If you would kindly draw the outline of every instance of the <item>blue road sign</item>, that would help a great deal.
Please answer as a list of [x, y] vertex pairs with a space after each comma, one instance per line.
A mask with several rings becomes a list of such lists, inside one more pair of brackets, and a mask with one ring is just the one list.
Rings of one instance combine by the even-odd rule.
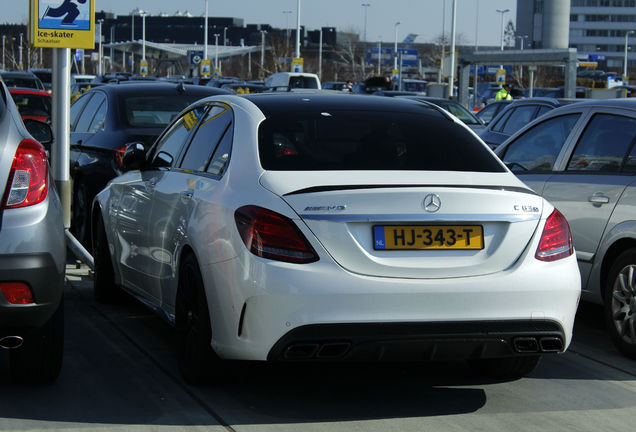
[[189, 64], [192, 65], [199, 65], [204, 58], [204, 51], [202, 50], [189, 50], [188, 52], [188, 56]]

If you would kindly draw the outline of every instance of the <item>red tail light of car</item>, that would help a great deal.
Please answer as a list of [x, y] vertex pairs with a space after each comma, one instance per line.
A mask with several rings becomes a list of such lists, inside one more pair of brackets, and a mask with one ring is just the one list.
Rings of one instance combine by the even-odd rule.
[[10, 172], [3, 202], [3, 208], [8, 209], [31, 206], [41, 202], [47, 197], [49, 185], [49, 176], [47, 160], [45, 151], [41, 144], [34, 140], [30, 139], [24, 139], [20, 144], [16, 152]]
[[535, 254], [535, 258], [542, 261], [554, 261], [565, 258], [572, 255], [574, 251], [571, 234], [568, 222], [565, 218], [559, 211], [555, 209], [546, 221], [539, 245]]
[[7, 301], [11, 304], [29, 304], [35, 302], [30, 288], [27, 284], [19, 282], [0, 282], [0, 291], [4, 296]]
[[307, 263], [314, 262], [319, 259], [317, 254], [303, 234], [291, 219], [272, 211], [256, 206], [245, 206], [235, 210], [235, 220], [240, 235], [247, 248], [256, 255], [264, 258], [293, 263]]

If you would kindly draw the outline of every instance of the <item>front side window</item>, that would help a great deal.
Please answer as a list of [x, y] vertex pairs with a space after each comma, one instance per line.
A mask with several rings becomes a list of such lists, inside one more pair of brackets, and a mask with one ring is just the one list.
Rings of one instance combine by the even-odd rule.
[[431, 109], [423, 107], [427, 113], [362, 111], [294, 112], [269, 117], [259, 126], [259, 157], [263, 169], [285, 171], [350, 170], [391, 170], [504, 172], [504, 168], [482, 143], [463, 127], [445, 118], [438, 112], [430, 113]]
[[204, 171], [212, 154], [232, 119], [231, 113], [227, 108], [220, 106], [212, 106], [203, 119], [188, 148], [181, 164], [181, 168], [197, 171]]
[[566, 140], [581, 114], [576, 113], [552, 118], [540, 123], [527, 131], [504, 149], [504, 153], [500, 155], [505, 164], [514, 172], [539, 171], [551, 171], [558, 155]]
[[581, 137], [568, 164], [567, 171], [607, 171], [616, 172], [622, 170], [627, 155], [632, 149], [636, 132], [636, 119], [612, 114], [597, 114], [592, 118]]
[[198, 110], [190, 110], [173, 123], [171, 127], [164, 134], [156, 144], [152, 161], [152, 166], [159, 167], [172, 166], [176, 161], [180, 151], [185, 144], [191, 130], [195, 127], [202, 112]]

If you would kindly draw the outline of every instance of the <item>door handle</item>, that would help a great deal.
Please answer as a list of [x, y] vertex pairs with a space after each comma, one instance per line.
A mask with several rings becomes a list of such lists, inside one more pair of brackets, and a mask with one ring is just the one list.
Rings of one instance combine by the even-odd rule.
[[153, 178], [146, 181], [145, 180], [145, 184], [149, 187], [154, 188], [156, 185], [156, 179]]
[[600, 205], [609, 203], [610, 202], [610, 198], [604, 195], [600, 194], [594, 194], [588, 198], [588, 201], [596, 205], [596, 204]]

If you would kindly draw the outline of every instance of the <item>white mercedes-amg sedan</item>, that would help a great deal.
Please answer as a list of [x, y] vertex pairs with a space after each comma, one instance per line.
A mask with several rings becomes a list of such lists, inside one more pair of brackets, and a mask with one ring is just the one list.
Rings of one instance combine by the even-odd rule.
[[561, 353], [569, 346], [580, 293], [580, 277], [567, 221], [560, 212], [516, 178], [476, 135], [450, 114], [433, 105], [371, 96], [314, 93], [213, 96], [194, 103], [178, 116], [149, 149], [133, 142], [122, 157], [127, 170], [97, 195], [92, 212], [96, 300], [106, 302], [116, 299], [123, 289], [176, 325], [179, 366], [185, 379], [194, 382], [221, 377], [229, 359], [283, 362], [425, 361], [468, 360], [482, 373], [514, 377], [532, 372], [543, 354]]

